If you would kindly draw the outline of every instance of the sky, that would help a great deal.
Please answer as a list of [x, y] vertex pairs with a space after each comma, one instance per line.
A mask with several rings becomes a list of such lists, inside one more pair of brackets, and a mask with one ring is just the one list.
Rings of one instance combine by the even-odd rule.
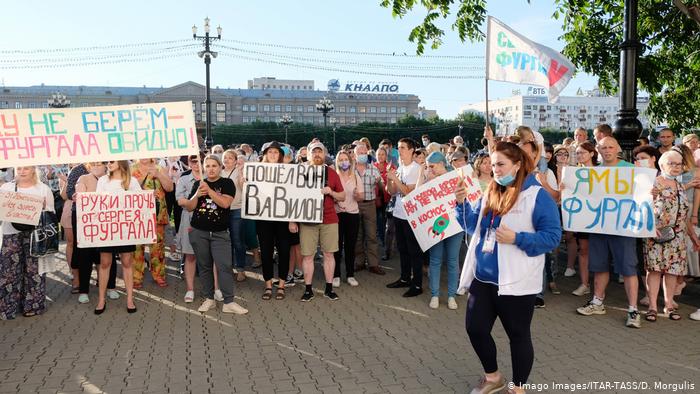
[[[282, 79], [313, 79], [317, 89], [325, 90], [328, 80], [388, 83], [399, 84], [399, 93], [419, 95], [423, 107], [437, 110], [440, 118], [454, 118], [463, 106], [484, 100], [484, 79], [432, 79], [397, 75], [455, 75], [454, 67], [473, 67], [477, 69], [459, 72], [469, 75], [483, 75], [484, 58], [468, 59], [402, 57], [402, 53], [415, 54], [415, 45], [407, 40], [410, 30], [419, 23], [425, 12], [419, 7], [404, 19], [394, 19], [389, 9], [381, 8], [379, 0], [340, 1], [336, 0], [200, 1], [123, 0], [116, 2], [73, 1], [52, 2], [32, 0], [5, 0], [3, 4], [4, 21], [0, 26], [0, 65], [45, 64], [43, 68], [0, 69], [0, 84], [5, 86], [58, 85], [170, 87], [187, 81], [205, 83], [204, 65], [195, 53], [202, 46], [185, 48], [176, 52], [152, 52], [165, 46], [128, 46], [139, 43], [184, 40], [170, 45], [179, 46], [198, 43], [192, 39], [192, 24], [199, 26], [199, 34], [203, 33], [203, 18], [211, 18], [212, 33], [219, 24], [223, 29], [221, 55], [211, 62], [211, 87], [246, 88], [248, 78], [272, 76]], [[561, 51], [561, 22], [550, 18], [555, 8], [551, 0], [488, 0], [488, 13], [534, 41]], [[449, 28], [450, 20], [442, 22], [446, 34], [443, 45], [436, 51], [426, 47], [425, 56], [484, 56], [484, 43], [459, 42], [457, 33]], [[489, 81], [489, 99], [509, 97], [515, 88], [525, 92], [528, 86]], [[563, 95], [574, 95], [579, 88], [586, 90], [594, 88], [598, 79], [580, 72], [564, 90]], [[133, 60], [125, 63], [62, 67], [51, 67], [57, 59], [77, 59], [81, 61]], [[359, 52], [397, 53], [397, 57], [379, 57], [285, 48], [289, 46]], [[331, 68], [336, 70], [310, 69], [272, 63], [268, 59], [281, 63], [300, 64], [304, 61], [318, 68]], [[126, 44], [127, 46], [109, 49], [68, 51], [64, 49]], [[354, 70], [368, 70], [396, 75], [384, 76], [356, 74]], [[50, 49], [54, 51], [24, 54], [11, 51]], [[26, 63], [27, 59], [50, 59], [37, 63]]]

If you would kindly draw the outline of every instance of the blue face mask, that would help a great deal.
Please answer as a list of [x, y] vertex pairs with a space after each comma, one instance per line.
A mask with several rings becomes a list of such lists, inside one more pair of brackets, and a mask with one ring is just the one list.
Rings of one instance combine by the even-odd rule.
[[661, 171], [661, 176], [665, 178], [665, 179], [672, 180], [676, 179], [677, 177], [667, 173], [663, 171]]
[[515, 181], [515, 177], [511, 174], [508, 174], [504, 176], [499, 178], [495, 177], [494, 178], [495, 181], [500, 185], [505, 187], [510, 185]]
[[350, 169], [351, 166], [349, 161], [343, 161], [339, 163], [339, 168], [340, 166], [341, 170], [346, 171], [349, 169]]
[[366, 154], [359, 154], [361, 155], [357, 155], [357, 162], [360, 164], [367, 164], [368, 160], [368, 155]]

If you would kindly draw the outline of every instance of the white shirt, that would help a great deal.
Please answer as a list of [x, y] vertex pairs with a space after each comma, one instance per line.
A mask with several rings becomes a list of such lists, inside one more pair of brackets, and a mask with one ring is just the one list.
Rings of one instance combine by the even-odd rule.
[[[108, 175], [104, 175], [98, 179], [96, 188], [96, 192], [111, 193], [115, 192], [124, 191], [121, 183], [121, 179], [116, 179], [110, 180]], [[131, 191], [138, 191], [142, 190], [137, 180], [132, 176], [131, 179], [128, 190]]]
[[[52, 192], [48, 185], [40, 182], [28, 188], [18, 187], [16, 192], [21, 193], [44, 197], [46, 202], [45, 210], [48, 211], [55, 212], [54, 203], [54, 197]], [[2, 221], [2, 234], [9, 235], [21, 232], [14, 228], [10, 222]], [[9, 182], [0, 186], [0, 190], [7, 191], [15, 191], [15, 182]]]
[[[418, 180], [420, 169], [420, 164], [413, 162], [407, 166], [402, 165], [398, 168], [397, 173], [399, 180], [404, 184], [410, 186], [414, 186]], [[407, 219], [407, 215], [403, 206], [401, 193], [397, 193], [393, 214], [395, 218], [406, 220]]]

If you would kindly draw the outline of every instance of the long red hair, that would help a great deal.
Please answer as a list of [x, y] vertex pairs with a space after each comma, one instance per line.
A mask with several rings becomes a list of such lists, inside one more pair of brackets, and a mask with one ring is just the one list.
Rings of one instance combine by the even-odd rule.
[[515, 176], [515, 180], [510, 186], [501, 186], [494, 180], [491, 181], [486, 191], [488, 199], [484, 214], [492, 212], [496, 215], [502, 216], [511, 210], [516, 202], [523, 184], [527, 176], [533, 171], [534, 167], [533, 163], [524, 151], [514, 143], [501, 141], [496, 144], [492, 153], [499, 152], [504, 155], [515, 164], [521, 164]]

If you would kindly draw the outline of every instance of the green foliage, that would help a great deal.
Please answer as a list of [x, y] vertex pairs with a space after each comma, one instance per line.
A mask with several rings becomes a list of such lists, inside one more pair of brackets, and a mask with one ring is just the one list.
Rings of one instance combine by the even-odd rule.
[[[700, 66], [700, 22], [691, 18], [698, 18], [696, 7], [690, 13], [682, 8], [698, 1], [676, 1], [640, 0], [639, 4], [638, 33], [641, 44], [637, 69], [638, 87], [649, 94], [650, 102], [647, 111], [653, 121], [667, 122], [670, 127], [680, 131], [700, 127]], [[563, 33], [561, 37], [566, 43], [563, 52], [580, 70], [598, 76], [600, 89], [611, 95], [618, 91], [619, 66], [620, 58], [619, 49], [623, 35], [623, 2], [618, 0], [556, 0], [552, 16], [562, 22]], [[444, 20], [450, 17], [454, 5], [458, 7], [451, 28], [457, 31], [461, 41], [481, 41], [484, 37], [481, 27], [486, 17], [486, 0], [382, 0], [380, 4], [384, 7], [392, 9], [393, 16], [401, 18], [419, 6], [428, 12], [422, 24], [413, 29], [408, 40], [417, 44], [417, 54], [423, 54], [426, 43], [430, 42], [433, 49], [439, 47], [445, 32], [436, 24], [440, 18]]]

